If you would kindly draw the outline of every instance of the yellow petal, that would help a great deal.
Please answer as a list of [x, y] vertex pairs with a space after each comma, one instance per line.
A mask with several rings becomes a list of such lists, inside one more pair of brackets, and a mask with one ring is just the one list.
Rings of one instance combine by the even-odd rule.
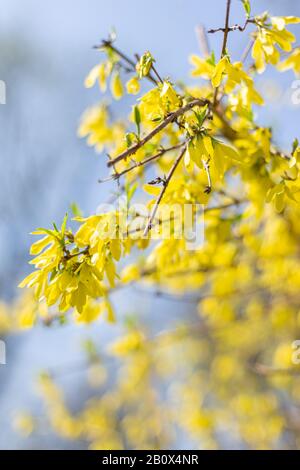
[[110, 243], [110, 247], [113, 258], [117, 261], [119, 261], [121, 256], [121, 241], [118, 239], [112, 239]]
[[146, 184], [143, 186], [143, 190], [149, 194], [156, 197], [157, 196], [160, 194], [161, 189], [157, 186]]
[[121, 79], [119, 73], [115, 73], [112, 78], [110, 86], [113, 97], [117, 100], [119, 100], [123, 95], [123, 87]]
[[212, 82], [213, 87], [217, 88], [220, 84], [221, 83], [223, 74], [226, 70], [227, 65], [228, 63], [228, 59], [227, 57], [223, 57], [216, 66], [211, 82]]
[[100, 65], [98, 64], [91, 69], [89, 73], [85, 79], [84, 84], [86, 88], [90, 88], [93, 87], [99, 75], [100, 67]]
[[300, 23], [300, 17], [290, 16], [284, 16], [283, 18], [286, 24], [296, 24]]
[[136, 95], [140, 90], [140, 83], [137, 77], [132, 77], [126, 84], [127, 93]]
[[210, 63], [196, 55], [192, 55], [191, 57], [190, 55], [190, 61], [195, 67], [194, 71], [192, 69], [191, 75], [195, 77], [200, 76], [206, 79], [211, 79], [212, 76], [214, 72], [214, 66]]
[[107, 80], [106, 68], [105, 63], [101, 63], [99, 68], [98, 79], [99, 86], [101, 91], [104, 92], [106, 91], [106, 78]]
[[271, 17], [271, 21], [272, 25], [278, 29], [280, 31], [281, 31], [285, 28], [286, 22], [284, 17]]
[[260, 73], [264, 72], [265, 68], [265, 66], [264, 55], [262, 46], [261, 41], [257, 38], [254, 43], [253, 45], [252, 52], [252, 57], [254, 60], [256, 68], [258, 73]]
[[214, 149], [212, 144], [212, 140], [210, 136], [204, 135], [203, 138], [203, 142], [206, 150], [209, 156], [209, 157], [213, 157], [214, 153]]
[[40, 274], [40, 272], [39, 271], [35, 271], [31, 273], [26, 277], [25, 277], [21, 283], [20, 282], [18, 286], [19, 288], [30, 287], [34, 285], [34, 284], [37, 280]]

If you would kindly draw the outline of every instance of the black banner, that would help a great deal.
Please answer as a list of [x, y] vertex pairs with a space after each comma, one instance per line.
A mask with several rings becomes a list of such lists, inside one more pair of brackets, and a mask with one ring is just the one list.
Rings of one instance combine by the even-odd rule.
[[187, 451], [171, 450], [149, 451], [64, 451], [55, 450], [39, 451], [29, 450], [27, 451], [21, 450], [19, 451], [1, 451], [0, 459], [1, 465], [8, 464], [16, 464], [20, 465], [29, 464], [71, 464], [82, 465], [86, 468], [95, 468], [100, 467], [105, 468], [109, 466], [120, 466], [124, 468], [138, 468], [145, 465], [152, 466], [160, 465], [177, 467], [188, 465], [196, 467], [214, 463], [222, 465], [240, 463], [244, 460], [249, 465], [253, 464], [272, 463], [287, 465], [298, 455], [293, 451]]

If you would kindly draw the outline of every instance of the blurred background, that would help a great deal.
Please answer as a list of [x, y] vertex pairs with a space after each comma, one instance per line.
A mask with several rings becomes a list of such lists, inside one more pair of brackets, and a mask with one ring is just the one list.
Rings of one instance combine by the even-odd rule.
[[[91, 67], [97, 63], [98, 53], [91, 47], [107, 36], [113, 26], [117, 32], [118, 46], [128, 54], [150, 50], [155, 58], [161, 75], [190, 81], [188, 58], [189, 53], [200, 53], [195, 28], [199, 23], [209, 27], [223, 27], [225, 0], [154, 0], [150, 2], [134, 0], [75, 0], [50, 1], [24, 0], [21, 4], [15, 0], [2, 0], [0, 23], [0, 79], [5, 81], [7, 89], [6, 104], [0, 106], [0, 149], [1, 161], [0, 186], [0, 297], [8, 302], [16, 293], [16, 286], [28, 271], [28, 250], [32, 240], [29, 234], [34, 228], [49, 225], [52, 220], [60, 222], [71, 204], [75, 201], [86, 215], [93, 213], [98, 204], [106, 200], [112, 187], [98, 184], [96, 179], [107, 174], [104, 155], [98, 155], [76, 136], [80, 116], [86, 107], [101, 98], [98, 88], [86, 90], [83, 85], [84, 78]], [[102, 322], [91, 327], [69, 326], [48, 328], [38, 327], [28, 332], [6, 338], [7, 348], [7, 365], [0, 367], [0, 449], [33, 448], [67, 448], [75, 445], [57, 438], [45, 429], [38, 434], [25, 440], [13, 430], [11, 423], [18, 409], [31, 409], [37, 414], [42, 413], [40, 401], [35, 392], [35, 378], [42, 369], [63, 370], [82, 359], [82, 340], [91, 338], [103, 344], [118, 334], [118, 326], [109, 326]], [[275, 140], [284, 147], [298, 134], [299, 108], [290, 102], [291, 86], [294, 79], [293, 73], [286, 73], [274, 84], [266, 75], [258, 83], [258, 88], [267, 94], [268, 112], [261, 110], [258, 119], [275, 128]], [[151, 328], [162, 328], [171, 321], [167, 313], [172, 311], [172, 322], [185, 310], [186, 306], [144, 295], [128, 290], [115, 294], [112, 300], [117, 306], [118, 315], [137, 314], [146, 318], [151, 314]], [[252, 9], [255, 14], [268, 9], [275, 15], [300, 15], [300, 3], [295, 0], [252, 0]], [[87, 392], [81, 383], [85, 371], [72, 369], [62, 379], [72, 405], [75, 409]], [[237, 32], [230, 35], [229, 48], [235, 58], [240, 58], [248, 39]], [[244, 14], [240, 0], [233, 0], [231, 23], [242, 23]], [[220, 36], [216, 34], [209, 38], [211, 47], [219, 54]], [[115, 113], [125, 114], [129, 108], [125, 100], [120, 104], [113, 104]], [[177, 445], [182, 448], [190, 446], [183, 440]], [[284, 133], [279, 129], [285, 121]]]

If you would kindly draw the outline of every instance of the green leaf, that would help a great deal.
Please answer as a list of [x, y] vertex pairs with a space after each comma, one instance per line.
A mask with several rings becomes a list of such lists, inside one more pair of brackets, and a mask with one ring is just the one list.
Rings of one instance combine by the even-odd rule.
[[54, 228], [54, 229], [58, 234], [59, 232], [59, 231], [57, 227], [55, 222], [52, 223], [52, 224]]
[[55, 278], [58, 273], [59, 272], [55, 269], [53, 269], [50, 274], [50, 278], [49, 280], [51, 281]]
[[212, 51], [210, 56], [211, 57], [207, 58], [206, 62], [214, 66], [216, 65], [216, 60], [214, 51]]
[[136, 125], [137, 129], [137, 133], [140, 138], [140, 131], [141, 117], [139, 109], [137, 105], [135, 105], [133, 110], [134, 112], [134, 121]]
[[206, 117], [207, 109], [208, 106], [206, 105], [199, 111], [195, 111], [194, 109], [194, 113], [197, 119], [199, 126], [202, 127], [205, 117]]
[[251, 8], [250, 1], [248, 0], [242, 0], [242, 1], [247, 18], [249, 18], [251, 13]]
[[125, 137], [126, 141], [127, 148], [130, 148], [132, 145], [132, 134], [130, 133], [126, 133]]
[[66, 213], [63, 220], [61, 227], [61, 233], [62, 237], [64, 237], [66, 228], [67, 221], [68, 217], [68, 213]]
[[296, 138], [295, 138], [292, 145], [292, 153], [294, 153], [298, 147], [299, 143], [298, 139]]
[[70, 210], [71, 210], [74, 217], [81, 217], [83, 216], [83, 212], [82, 211], [77, 204], [77, 203], [74, 202], [70, 204]]
[[152, 122], [161, 122], [162, 121], [162, 117], [161, 116], [151, 119]]

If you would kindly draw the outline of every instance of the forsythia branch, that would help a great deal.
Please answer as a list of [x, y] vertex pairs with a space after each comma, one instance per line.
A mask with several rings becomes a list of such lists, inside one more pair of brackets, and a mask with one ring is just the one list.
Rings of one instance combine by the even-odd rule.
[[113, 159], [109, 160], [107, 164], [109, 167], [126, 158], [136, 153], [138, 149], [142, 147], [157, 134], [167, 126], [174, 121], [179, 117], [187, 112], [196, 106], [202, 106], [209, 105], [209, 101], [206, 99], [194, 99], [186, 105], [171, 113], [156, 127], [148, 134], [135, 145], [127, 149], [119, 155]]
[[106, 179], [98, 180], [100, 183], [109, 181], [113, 180], [117, 180], [121, 177], [129, 172], [134, 170], [139, 167], [147, 165], [155, 160], [156, 160], [162, 156], [166, 153], [180, 148], [187, 143], [185, 142], [181, 142], [181, 143], [165, 149], [164, 148], [154, 155], [151, 156], [140, 162], [136, 162], [130, 167], [120, 172], [117, 172], [113, 174], [107, 178]]
[[[231, 0], [227, 0], [226, 13], [223, 42], [221, 53], [221, 59], [223, 58], [226, 53], [227, 43], [228, 36], [229, 30], [229, 20], [231, 4]], [[218, 93], [219, 87], [216, 87], [214, 94], [214, 98], [213, 103], [215, 108], [217, 103]]]
[[176, 159], [171, 168], [164, 182], [162, 189], [158, 198], [153, 208], [149, 219], [146, 225], [143, 235], [146, 236], [151, 228], [153, 220], [158, 209], [160, 203], [164, 195], [169, 183], [171, 180], [174, 173], [180, 162], [183, 157], [186, 150], [186, 144], [185, 146]]
[[[112, 41], [108, 40], [102, 40], [102, 44], [94, 46], [95, 49], [100, 49], [104, 47], [109, 48], [117, 54], [121, 58], [131, 67], [131, 71], [136, 72], [136, 63], [125, 54], [112, 44]], [[157, 85], [157, 81], [150, 72], [147, 76], [148, 80], [150, 80], [153, 84]]]
[[211, 29], [207, 31], [207, 33], [212, 34], [216, 33], [217, 32], [224, 32], [222, 33], [228, 32], [226, 33], [237, 31], [244, 32], [248, 24], [254, 24], [256, 23], [254, 18], [248, 18], [243, 25], [236, 24], [232, 26], [228, 26], [228, 28], [224, 27], [222, 27], [215, 29]]

